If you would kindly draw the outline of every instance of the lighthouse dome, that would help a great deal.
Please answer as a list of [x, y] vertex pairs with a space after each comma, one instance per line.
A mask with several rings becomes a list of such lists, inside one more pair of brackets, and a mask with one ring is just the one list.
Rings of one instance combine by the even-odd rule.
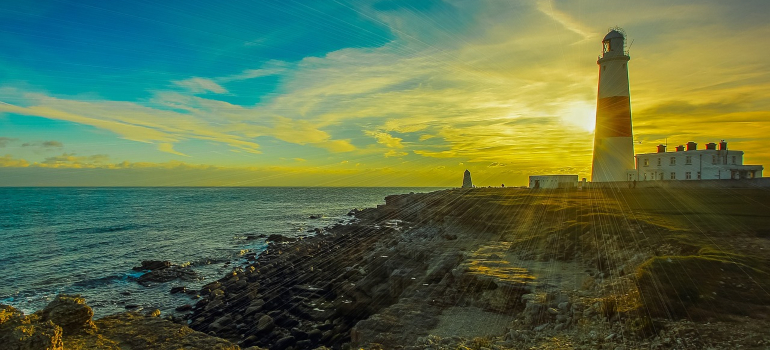
[[606, 40], [614, 39], [618, 38], [625, 39], [625, 38], [624, 34], [616, 30], [612, 30], [604, 37], [603, 41], [608, 41]]

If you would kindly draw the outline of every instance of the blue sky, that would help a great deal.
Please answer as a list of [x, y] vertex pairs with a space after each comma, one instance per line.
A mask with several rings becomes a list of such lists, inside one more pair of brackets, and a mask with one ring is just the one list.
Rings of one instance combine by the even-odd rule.
[[[138, 167], [155, 171], [140, 183], [153, 184], [153, 176], [193, 169], [202, 174], [183, 182], [204, 185], [305, 185], [360, 183], [371, 185], [454, 185], [468, 167], [483, 184], [524, 184], [527, 175], [547, 173], [589, 173], [596, 91], [596, 56], [608, 27], [621, 24], [632, 39], [630, 75], [637, 152], [651, 151], [654, 144], [665, 140], [711, 142], [720, 139], [734, 140], [736, 148], [747, 150], [747, 163], [770, 164], [770, 154], [762, 145], [770, 131], [768, 89], [770, 44], [761, 38], [770, 33], [767, 2], [746, 0], [739, 5], [718, 1], [459, 1], [398, 1], [232, 1], [220, 3], [197, 1], [132, 1], [29, 1], [0, 3], [0, 137], [0, 172], [35, 173], [36, 184], [54, 184], [54, 168], [86, 171], [80, 184]], [[16, 175], [5, 184], [21, 185], [28, 176]]]

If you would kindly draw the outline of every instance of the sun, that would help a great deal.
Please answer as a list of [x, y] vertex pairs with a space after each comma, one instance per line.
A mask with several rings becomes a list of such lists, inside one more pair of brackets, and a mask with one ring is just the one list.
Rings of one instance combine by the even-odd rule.
[[570, 125], [578, 127], [588, 132], [593, 132], [595, 128], [595, 119], [596, 107], [594, 103], [590, 103], [586, 101], [576, 101], [567, 104], [560, 114], [563, 122]]

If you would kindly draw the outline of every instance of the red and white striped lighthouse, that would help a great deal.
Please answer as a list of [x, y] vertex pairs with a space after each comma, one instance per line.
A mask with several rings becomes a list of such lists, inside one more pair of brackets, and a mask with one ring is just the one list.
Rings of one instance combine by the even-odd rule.
[[625, 50], [625, 33], [619, 28], [614, 28], [603, 38], [603, 53], [597, 62], [599, 66], [599, 77], [592, 173], [592, 182], [627, 181], [627, 170], [634, 169], [634, 152], [629, 90], [628, 69], [627, 64], [630, 58]]

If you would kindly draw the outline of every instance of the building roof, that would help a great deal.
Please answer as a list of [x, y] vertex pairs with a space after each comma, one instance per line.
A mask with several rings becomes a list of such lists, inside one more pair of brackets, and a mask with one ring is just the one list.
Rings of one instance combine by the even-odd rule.
[[603, 41], [605, 41], [616, 38], [625, 38], [624, 34], [616, 30], [612, 30], [604, 37]]

